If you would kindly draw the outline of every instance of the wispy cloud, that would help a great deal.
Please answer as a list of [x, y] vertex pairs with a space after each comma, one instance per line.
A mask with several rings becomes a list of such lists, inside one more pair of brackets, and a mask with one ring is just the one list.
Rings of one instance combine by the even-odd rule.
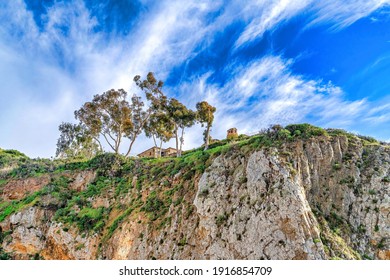
[[293, 73], [291, 67], [294, 62], [290, 59], [283, 59], [282, 57], [269, 55], [256, 62], [252, 62], [246, 65], [241, 65], [228, 82], [221, 87], [215, 84], [206, 82], [211, 73], [195, 78], [180, 88], [184, 95], [188, 95], [190, 90], [198, 96], [207, 100], [218, 108], [215, 123], [219, 124], [214, 128], [214, 136], [218, 138], [225, 138], [226, 130], [231, 127], [239, 127], [242, 133], [255, 132], [272, 124], [279, 123], [285, 125], [289, 123], [295, 123], [310, 120], [315, 123], [327, 127], [348, 127], [358, 123], [365, 117], [387, 110], [389, 106], [373, 109], [371, 104], [365, 99], [355, 100], [347, 100], [344, 91], [330, 82], [326, 83], [320, 80], [312, 80]]
[[[93, 95], [112, 88], [123, 88], [132, 91], [132, 77], [137, 74], [145, 75], [148, 71], [156, 71], [159, 78], [165, 80], [173, 74], [182, 75], [176, 68], [188, 63], [204, 50], [212, 52], [214, 44], [228, 44], [223, 41], [217, 42], [216, 35], [224, 32], [229, 27], [237, 23], [239, 30], [227, 49], [239, 51], [240, 47], [250, 43], [301, 13], [312, 13], [308, 27], [320, 24], [328, 24], [334, 29], [344, 28], [361, 18], [386, 5], [389, 1], [332, 1], [292, 0], [239, 2], [213, 1], [140, 1], [147, 6], [132, 24], [131, 32], [123, 34], [99, 28], [101, 23], [82, 0], [56, 1], [41, 16], [40, 25], [35, 22], [34, 15], [22, 0], [13, 0], [0, 3], [0, 101], [0, 131], [7, 131], [0, 134], [0, 145], [4, 148], [17, 148], [32, 156], [49, 156], [54, 154], [56, 140], [58, 136], [57, 128], [61, 121], [72, 121], [74, 111]], [[193, 77], [183, 76], [183, 82], [166, 89], [170, 95], [180, 95], [186, 104], [193, 107], [197, 101], [205, 99], [218, 107], [214, 131], [215, 137], [224, 138], [227, 127], [236, 126], [247, 132], [259, 129], [272, 123], [298, 122], [315, 114], [318, 123], [326, 125], [335, 122], [351, 123], [372, 105], [366, 100], [347, 100], [341, 88], [328, 83], [294, 74], [291, 69], [294, 59], [285, 59], [277, 55], [269, 55], [248, 62], [228, 61], [221, 68], [229, 78], [223, 84], [213, 80], [216, 69], [205, 60], [206, 70], [197, 70]], [[198, 126], [186, 135], [186, 149], [198, 145], [202, 137]], [[372, 117], [379, 121], [387, 118], [387, 107], [366, 116], [367, 120]], [[139, 141], [135, 151], [141, 150], [150, 144], [146, 141]], [[340, 106], [344, 109], [342, 115], [339, 110]]]
[[[131, 89], [133, 76], [157, 69], [159, 78], [164, 79], [168, 76], [172, 68], [186, 60], [193, 54], [193, 50], [202, 39], [207, 29], [205, 17], [222, 3], [216, 2], [210, 5], [205, 1], [193, 1], [186, 2], [178, 1], [156, 4], [138, 22], [133, 32], [124, 37], [111, 37], [103, 32], [96, 31], [97, 22], [81, 0], [58, 2], [49, 7], [43, 17], [41, 29], [35, 23], [32, 12], [28, 10], [23, 0], [16, 0], [1, 4], [0, 51], [2, 82], [0, 86], [1, 95], [0, 99], [1, 129], [8, 132], [1, 136], [1, 146], [19, 148], [33, 156], [54, 154], [56, 140], [58, 136], [57, 129], [59, 122], [73, 120], [73, 111], [93, 95], [112, 88], [120, 88]], [[36, 146], [25, 140], [23, 135], [28, 135], [36, 143], [41, 144]], [[53, 143], [49, 145], [42, 145], [42, 128], [45, 130], [45, 143]], [[5, 122], [12, 119], [12, 125]], [[18, 127], [23, 129], [12, 129]]]
[[235, 47], [238, 48], [246, 43], [262, 37], [267, 30], [271, 30], [279, 24], [287, 20], [296, 15], [309, 5], [313, 1], [309, 0], [280, 0], [276, 1], [259, 1], [255, 6], [246, 12], [250, 13], [253, 16], [250, 22], [245, 28], [235, 43]]
[[330, 24], [332, 29], [339, 30], [344, 28], [352, 24], [360, 19], [368, 16], [372, 13], [380, 8], [390, 4], [390, 0], [325, 0], [323, 1], [315, 1], [313, 8], [315, 12], [315, 18], [311, 21], [310, 25], [325, 23]]
[[247, 17], [249, 22], [245, 27], [243, 31], [235, 43], [235, 48], [238, 48], [255, 40], [261, 38], [266, 31], [271, 31], [276, 28], [281, 24], [302, 13], [312, 14], [311, 19], [307, 24], [307, 28], [322, 24], [331, 26], [331, 30], [339, 30], [347, 27], [358, 20], [367, 16], [378, 9], [390, 4], [390, 0], [325, 0], [321, 1], [307, 0], [277, 0], [273, 1], [259, 1], [245, 11]]

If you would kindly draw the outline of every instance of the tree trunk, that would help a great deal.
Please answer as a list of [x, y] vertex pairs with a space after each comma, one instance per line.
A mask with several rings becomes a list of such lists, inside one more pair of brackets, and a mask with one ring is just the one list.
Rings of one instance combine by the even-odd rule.
[[101, 143], [97, 137], [93, 137], [93, 140], [94, 138], [96, 142], [97, 141], [99, 145], [100, 149], [101, 153], [102, 152], [104, 151]]
[[156, 138], [154, 134], [154, 132], [152, 135], [155, 146], [156, 148], [157, 146]]
[[125, 157], [129, 156], [130, 153], [133, 145], [135, 141], [136, 137], [135, 139], [134, 137], [130, 144], [128, 151], [125, 156], [127, 156]]
[[181, 157], [182, 153], [182, 148], [184, 141], [184, 128], [183, 126], [181, 135], [180, 139], [180, 143], [179, 154]]
[[180, 157], [179, 150], [179, 145], [178, 132], [178, 128], [175, 129], [175, 133], [176, 145], [177, 157]]
[[109, 142], [105, 134], [103, 133], [101, 133], [105, 139], [106, 141], [113, 150], [115, 151], [115, 147]]
[[163, 140], [160, 140], [159, 154], [159, 158], [161, 158], [162, 154], [162, 146]]
[[209, 139], [210, 127], [211, 126], [207, 125], [206, 133], [205, 138], [206, 136], [205, 143], [205, 149], [203, 150], [207, 150], [209, 145]]

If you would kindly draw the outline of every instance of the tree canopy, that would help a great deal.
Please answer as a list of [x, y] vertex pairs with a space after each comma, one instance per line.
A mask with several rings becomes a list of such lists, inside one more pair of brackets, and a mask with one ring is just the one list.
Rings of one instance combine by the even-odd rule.
[[112, 149], [115, 153], [119, 153], [120, 145], [124, 137], [131, 137], [134, 129], [134, 125], [132, 116], [133, 112], [127, 100], [127, 92], [122, 89], [116, 90], [112, 89], [102, 94], [94, 96], [92, 102], [86, 102], [79, 110], [75, 111], [75, 117], [79, 120], [81, 124], [85, 126], [92, 137], [93, 136], [96, 140], [101, 135]]
[[177, 156], [181, 156], [184, 140], [184, 133], [185, 129], [194, 125], [196, 121], [206, 125], [205, 136], [205, 148], [209, 147], [210, 129], [212, 125], [216, 108], [210, 105], [205, 100], [196, 104], [197, 112], [188, 108], [176, 98], [169, 98], [162, 92], [163, 82], [156, 79], [153, 73], [149, 72], [144, 80], [138, 75], [133, 79], [138, 88], [145, 94], [144, 99], [134, 93], [129, 99], [128, 93], [122, 89], [116, 90], [112, 89], [101, 94], [94, 95], [92, 101], [85, 102], [82, 107], [74, 112], [75, 117], [79, 124], [62, 123], [59, 127], [61, 134], [58, 140], [56, 156], [63, 157], [73, 157], [82, 153], [89, 157], [104, 150], [101, 139], [118, 155], [125, 138], [129, 141], [126, 156], [130, 155], [133, 145], [140, 134], [144, 132], [147, 137], [153, 138], [155, 147], [159, 145], [161, 154], [162, 144], [175, 137], [176, 143]]
[[216, 112], [216, 108], [211, 105], [207, 102], [203, 101], [196, 104], [197, 112], [196, 117], [197, 115], [197, 119], [201, 124], [206, 126], [206, 129], [204, 133], [204, 140], [205, 150], [208, 149], [209, 144], [210, 140], [210, 130], [213, 123], [214, 117], [214, 113]]
[[91, 158], [102, 152], [102, 148], [98, 142], [89, 134], [85, 126], [79, 124], [63, 123], [59, 126], [60, 133], [61, 133], [57, 143], [56, 157], [65, 158], [73, 158], [78, 157], [87, 158]]

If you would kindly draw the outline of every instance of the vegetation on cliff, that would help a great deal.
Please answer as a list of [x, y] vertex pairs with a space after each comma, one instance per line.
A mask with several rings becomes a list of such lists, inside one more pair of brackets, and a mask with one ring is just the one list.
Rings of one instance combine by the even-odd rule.
[[[105, 257], [101, 253], [116, 231], [121, 228], [123, 223], [130, 220], [148, 226], [148, 231], [167, 232], [174, 217], [185, 220], [192, 219], [195, 208], [193, 202], [197, 190], [197, 183], [200, 177], [211, 165], [216, 158], [221, 155], [231, 158], [245, 157], [256, 151], [262, 150], [277, 151], [281, 158], [285, 158], [285, 164], [290, 165], [292, 152], [289, 144], [316, 139], [327, 142], [342, 137], [348, 139], [351, 149], [359, 145], [363, 147], [363, 157], [366, 161], [358, 162], [361, 168], [370, 165], [372, 147], [382, 145], [377, 141], [369, 137], [358, 136], [341, 130], [330, 129], [326, 130], [306, 124], [283, 126], [276, 125], [253, 136], [240, 135], [237, 139], [220, 141], [210, 144], [208, 149], [200, 148], [184, 152], [182, 157], [162, 158], [129, 158], [113, 153], [101, 154], [90, 160], [63, 160], [31, 159], [16, 151], [0, 150], [0, 224], [13, 214], [34, 206], [48, 210], [48, 219], [59, 224], [64, 232], [75, 231], [85, 238], [99, 236], [99, 250], [96, 257]], [[318, 208], [314, 211], [323, 229], [321, 240], [328, 251], [327, 255], [343, 258], [359, 258], [363, 257], [348, 245], [342, 244], [341, 237], [351, 233], [351, 228], [346, 220], [334, 213], [330, 215], [324, 214], [322, 209]], [[33, 177], [39, 178], [49, 175], [49, 183], [45, 184], [37, 191], [29, 193], [18, 199], [6, 199], [5, 193], [11, 186], [13, 182]], [[85, 171], [96, 173], [95, 178], [80, 190], [71, 187], [75, 182], [75, 174]], [[345, 153], [342, 161], [333, 163], [333, 172], [337, 172], [352, 163], [353, 153]], [[215, 217], [216, 224], [222, 226], [228, 219], [230, 214], [226, 212]], [[357, 188], [357, 196], [361, 190], [347, 178], [340, 181], [340, 185], [352, 184], [351, 188]], [[10, 242], [11, 234], [0, 231], [2, 242]], [[209, 188], [202, 190], [198, 195], [206, 197], [212, 189], [210, 185]], [[187, 242], [184, 237], [176, 241], [180, 248]], [[245, 176], [240, 179], [240, 184], [245, 184], [247, 180]], [[235, 169], [226, 170], [228, 176], [233, 174]], [[291, 174], [294, 174], [294, 166], [291, 166]], [[10, 256], [1, 251], [2, 256]], [[388, 176], [383, 178], [383, 182], [387, 181]], [[141, 240], [144, 233], [140, 234]]]

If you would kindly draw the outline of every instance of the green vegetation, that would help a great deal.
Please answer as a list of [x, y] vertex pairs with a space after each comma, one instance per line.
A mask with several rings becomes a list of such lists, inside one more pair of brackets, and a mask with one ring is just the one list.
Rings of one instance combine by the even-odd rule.
[[105, 225], [105, 216], [108, 212], [108, 209], [103, 207], [93, 208], [91, 206], [87, 206], [82, 208], [77, 212], [74, 208], [69, 207], [70, 205], [74, 206], [77, 202], [77, 197], [72, 199], [66, 208], [62, 208], [57, 211], [54, 219], [67, 225], [75, 224], [80, 231], [87, 231], [87, 232], [91, 231], [98, 232], [102, 230]]
[[214, 118], [214, 114], [216, 110], [216, 108], [212, 106], [205, 101], [203, 101], [196, 104], [197, 112], [197, 118], [199, 122], [206, 126], [206, 130], [204, 132], [204, 144], [205, 150], [207, 150], [209, 146], [210, 138], [210, 130], [213, 123]]
[[10, 260], [12, 259], [10, 254], [3, 251], [3, 250], [0, 246], [0, 260]]
[[27, 156], [20, 152], [15, 150], [6, 150], [0, 149], [0, 169], [6, 167], [11, 167], [25, 162], [29, 159]]
[[223, 225], [228, 219], [228, 215], [229, 214], [226, 213], [218, 215], [215, 219], [216, 225], [219, 226]]
[[334, 168], [332, 169], [336, 171], [341, 170], [342, 167], [340, 163], [336, 162], [335, 162], [332, 167]]
[[39, 191], [28, 196], [23, 199], [18, 201], [6, 202], [0, 202], [0, 222], [1, 222], [10, 215], [23, 209], [27, 207], [32, 206], [38, 203], [41, 192]]
[[[128, 220], [133, 219], [154, 229], [163, 231], [170, 222], [188, 218], [195, 209], [192, 205], [195, 192], [195, 183], [219, 155], [244, 156], [261, 149], [270, 150], [274, 147], [281, 148], [281, 156], [289, 158], [292, 154], [285, 150], [289, 142], [302, 140], [314, 137], [334, 137], [345, 132], [325, 130], [306, 124], [301, 125], [273, 126], [253, 136], [241, 136], [233, 139], [210, 142], [207, 151], [202, 147], [181, 153], [181, 157], [147, 158], [131, 158], [112, 153], [100, 154], [89, 160], [64, 159], [60, 160], [30, 159], [19, 152], [0, 150], [0, 163], [13, 168], [0, 176], [0, 188], [10, 180], [35, 176], [50, 173], [51, 181], [41, 190], [17, 201], [0, 201], [0, 222], [14, 213], [33, 205], [38, 205], [55, 213], [54, 220], [61, 223], [64, 231], [79, 231], [86, 235], [98, 233], [106, 240], [112, 237]], [[328, 245], [339, 237], [352, 231], [347, 222], [334, 212], [324, 220], [330, 232], [322, 241], [328, 238]], [[96, 172], [96, 179], [81, 191], [71, 190], [69, 186], [74, 179], [72, 171], [89, 170]], [[347, 161], [354, 159], [352, 154], [345, 154], [342, 163], [335, 162], [332, 169], [337, 170], [347, 166]], [[215, 223], [220, 227], [229, 220], [229, 213], [222, 213], [215, 217]], [[353, 177], [349, 176], [340, 180], [340, 184], [346, 184], [355, 188]], [[199, 194], [204, 197], [209, 196], [214, 186], [210, 185]], [[187, 244], [186, 238], [175, 241], [182, 246]], [[366, 161], [370, 156], [370, 147], [365, 147]], [[363, 235], [365, 228], [361, 227], [355, 231]], [[240, 178], [240, 183], [245, 183], [247, 179], [245, 175]], [[388, 176], [381, 180], [389, 183]], [[373, 190], [368, 190], [369, 195], [374, 195]]]
[[306, 124], [295, 124], [289, 125], [284, 128], [290, 132], [292, 136], [303, 138], [307, 138], [321, 136], [328, 136], [328, 132], [325, 130], [321, 128], [305, 123]]
[[160, 158], [162, 144], [175, 137], [176, 143], [177, 157], [181, 156], [182, 147], [184, 140], [184, 129], [194, 125], [196, 121], [206, 125], [205, 138], [205, 148], [207, 149], [210, 137], [210, 130], [216, 109], [205, 101], [197, 103], [197, 112], [189, 109], [177, 99], [168, 97], [162, 92], [163, 82], [156, 79], [153, 73], [149, 72], [144, 80], [138, 74], [133, 79], [138, 88], [144, 93], [147, 104], [145, 104], [141, 97], [134, 94], [129, 99], [127, 91], [120, 89], [116, 90], [112, 89], [100, 94], [94, 95], [93, 99], [83, 104], [80, 109], [75, 111], [75, 117], [79, 124], [63, 123], [58, 127], [61, 133], [57, 143], [56, 156], [62, 158], [72, 158], [79, 157], [88, 159], [103, 152], [103, 147], [101, 140], [105, 142], [115, 154], [119, 154], [120, 148], [126, 138], [130, 141], [125, 157], [129, 156], [136, 140], [143, 131], [147, 137], [153, 138], [155, 147], [157, 147], [157, 140], [160, 140]]
[[168, 210], [168, 208], [161, 199], [157, 196], [157, 192], [156, 191], [152, 191], [147, 198], [145, 204], [141, 207], [141, 211], [144, 211], [149, 214], [149, 218], [153, 221], [165, 214]]

